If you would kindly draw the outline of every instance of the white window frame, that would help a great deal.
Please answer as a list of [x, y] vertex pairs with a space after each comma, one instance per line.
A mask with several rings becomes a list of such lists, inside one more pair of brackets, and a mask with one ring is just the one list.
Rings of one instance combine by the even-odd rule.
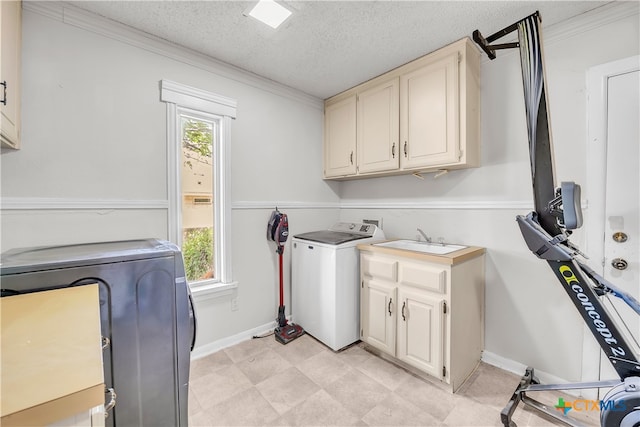
[[231, 246], [231, 212], [230, 179], [231, 167], [230, 156], [231, 124], [236, 115], [236, 100], [167, 80], [161, 80], [161, 100], [167, 104], [167, 133], [168, 199], [169, 203], [168, 214], [168, 239], [181, 247], [182, 239], [182, 218], [181, 210], [182, 202], [181, 179], [182, 155], [182, 137], [179, 122], [181, 112], [190, 113], [217, 122], [217, 132], [213, 148], [214, 176], [213, 194], [214, 202], [214, 230], [216, 266], [218, 270], [214, 279], [195, 282], [189, 286], [194, 294], [216, 293], [228, 290], [237, 286], [232, 277]]

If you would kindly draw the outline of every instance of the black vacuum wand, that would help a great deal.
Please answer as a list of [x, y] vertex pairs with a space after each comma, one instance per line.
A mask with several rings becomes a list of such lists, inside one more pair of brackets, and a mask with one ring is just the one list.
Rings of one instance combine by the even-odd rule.
[[298, 325], [288, 323], [285, 314], [284, 295], [283, 272], [283, 263], [284, 245], [288, 237], [288, 219], [286, 214], [279, 212], [277, 208], [272, 213], [268, 226], [267, 235], [268, 239], [276, 242], [276, 253], [278, 253], [279, 263], [279, 304], [277, 321], [277, 325], [274, 331], [275, 339], [283, 344], [286, 344], [291, 341], [304, 334], [304, 330]]

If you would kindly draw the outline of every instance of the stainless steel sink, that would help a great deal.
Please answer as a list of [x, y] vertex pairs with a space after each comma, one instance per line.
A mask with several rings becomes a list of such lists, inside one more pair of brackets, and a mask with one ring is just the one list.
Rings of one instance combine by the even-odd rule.
[[429, 254], [442, 255], [457, 251], [458, 250], [466, 248], [466, 246], [449, 244], [437, 244], [412, 240], [397, 240], [393, 241], [373, 244], [376, 246], [387, 247], [424, 253]]

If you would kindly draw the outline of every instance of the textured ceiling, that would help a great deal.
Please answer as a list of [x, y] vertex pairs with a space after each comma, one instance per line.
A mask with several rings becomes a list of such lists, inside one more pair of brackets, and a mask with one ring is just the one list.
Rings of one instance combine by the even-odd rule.
[[601, 6], [607, 2], [583, 1], [281, 1], [294, 13], [277, 31], [252, 18], [243, 15], [256, 1], [167, 1], [82, 1], [69, 3], [259, 75], [323, 99], [329, 97], [472, 33], [477, 28], [486, 36], [538, 10], [546, 27]]

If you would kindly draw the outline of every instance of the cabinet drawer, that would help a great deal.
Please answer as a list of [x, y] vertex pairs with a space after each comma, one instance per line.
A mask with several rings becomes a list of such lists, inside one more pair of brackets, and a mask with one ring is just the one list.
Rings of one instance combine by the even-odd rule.
[[408, 285], [442, 293], [446, 293], [446, 269], [432, 266], [427, 266], [423, 264], [407, 262], [401, 262], [399, 270], [399, 281], [401, 284]]
[[385, 258], [370, 256], [372, 255], [362, 254], [361, 265], [362, 273], [368, 276], [388, 280], [394, 282], [397, 280], [398, 262], [394, 260]]

